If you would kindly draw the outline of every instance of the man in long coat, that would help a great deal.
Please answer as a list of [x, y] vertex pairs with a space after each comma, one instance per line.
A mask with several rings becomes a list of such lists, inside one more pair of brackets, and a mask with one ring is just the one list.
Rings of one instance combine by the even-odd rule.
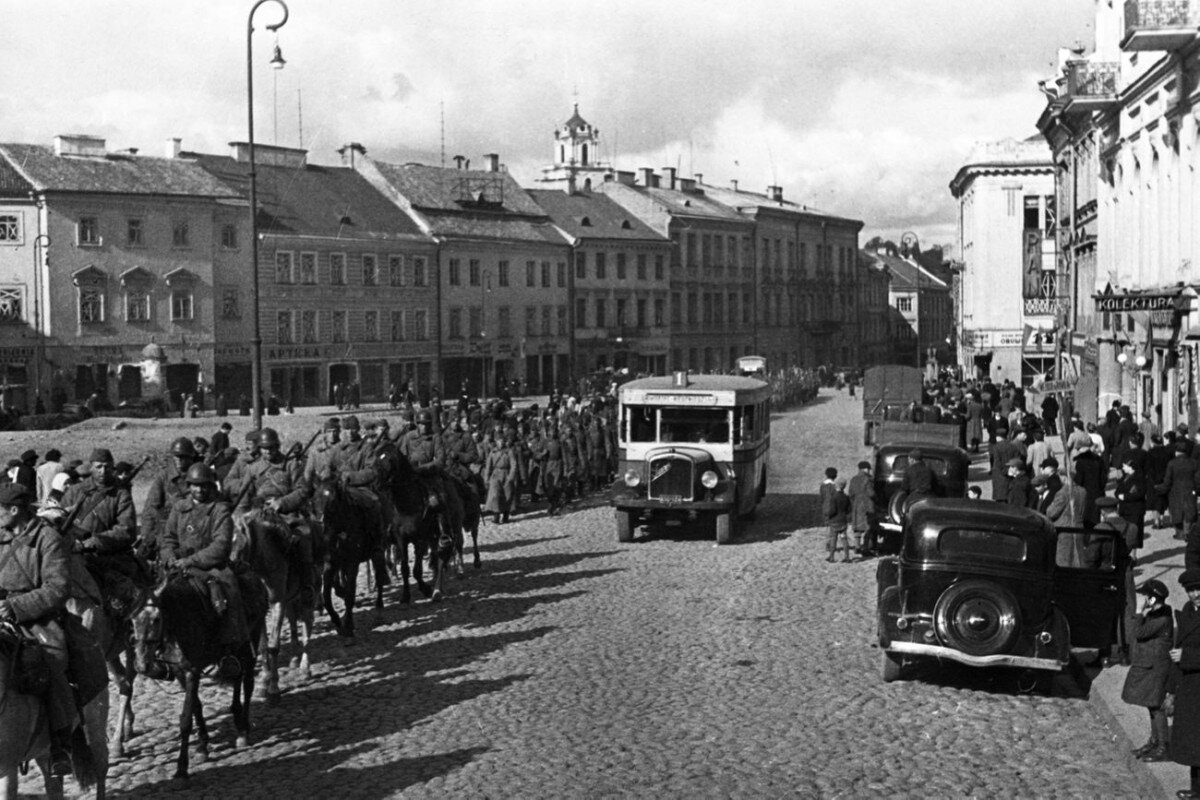
[[867, 461], [859, 461], [858, 472], [849, 480], [847, 492], [850, 502], [851, 527], [861, 545], [859, 549], [860, 554], [866, 554], [874, 551], [875, 545], [872, 521], [875, 510], [875, 498], [874, 481], [871, 471], [871, 464]]
[[1182, 540], [1186, 538], [1185, 533], [1196, 519], [1196, 463], [1186, 455], [1187, 445], [1178, 441], [1175, 446], [1175, 457], [1168, 462], [1162, 482], [1155, 489], [1166, 496], [1171, 521], [1175, 529], [1175, 538]]
[[1200, 798], [1200, 570], [1186, 569], [1178, 579], [1187, 593], [1188, 601], [1176, 613], [1176, 632], [1175, 647], [1169, 652], [1175, 668], [1171, 689], [1175, 695], [1173, 723], [1170, 740], [1170, 757], [1174, 762], [1190, 767], [1190, 788], [1176, 794], [1181, 798]]

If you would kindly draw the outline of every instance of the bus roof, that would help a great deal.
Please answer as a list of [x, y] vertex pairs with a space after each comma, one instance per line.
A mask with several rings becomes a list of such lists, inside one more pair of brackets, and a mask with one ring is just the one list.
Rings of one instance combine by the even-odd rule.
[[732, 404], [739, 393], [744, 399], [747, 394], [766, 396], [770, 394], [770, 386], [765, 382], [754, 378], [729, 375], [687, 375], [687, 386], [679, 384], [672, 376], [662, 376], [637, 379], [624, 384], [620, 389], [620, 395], [623, 402], [634, 403], [651, 403], [672, 406], [671, 396], [697, 395], [709, 392], [714, 394], [713, 403]]

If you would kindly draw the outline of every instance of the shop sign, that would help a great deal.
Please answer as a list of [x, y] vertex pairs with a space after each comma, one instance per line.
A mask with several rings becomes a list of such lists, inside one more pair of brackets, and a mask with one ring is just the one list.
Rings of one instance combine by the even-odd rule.
[[1144, 294], [1140, 295], [1101, 295], [1095, 297], [1096, 309], [1097, 313], [1117, 313], [1154, 311], [1183, 312], [1190, 310], [1190, 304], [1188, 299], [1177, 294]]
[[266, 358], [273, 360], [319, 359], [327, 357], [327, 350], [318, 346], [295, 346], [291, 347], [273, 347], [268, 349], [265, 354]]
[[1022, 347], [1025, 338], [1023, 329], [1013, 331], [1004, 331], [992, 332], [994, 347]]
[[219, 358], [227, 358], [250, 357], [252, 353], [251, 347], [246, 344], [236, 343], [238, 344], [220, 344], [214, 345], [214, 357]]
[[1068, 379], [1062, 379], [1060, 380], [1048, 380], [1043, 383], [1039, 389], [1042, 394], [1064, 394], [1073, 392], [1075, 389], [1075, 381]]

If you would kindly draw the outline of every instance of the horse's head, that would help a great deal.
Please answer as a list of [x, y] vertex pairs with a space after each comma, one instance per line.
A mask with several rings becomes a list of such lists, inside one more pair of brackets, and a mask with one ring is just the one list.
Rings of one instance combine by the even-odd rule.
[[250, 559], [252, 547], [252, 537], [250, 531], [250, 524], [248, 520], [249, 512], [236, 512], [232, 515], [233, 521], [233, 532], [230, 556], [230, 561], [237, 562]]
[[312, 497], [312, 505], [313, 517], [319, 522], [323, 522], [326, 515], [331, 507], [336, 507], [342, 499], [342, 488], [340, 483], [335, 477], [319, 481], [315, 486]]

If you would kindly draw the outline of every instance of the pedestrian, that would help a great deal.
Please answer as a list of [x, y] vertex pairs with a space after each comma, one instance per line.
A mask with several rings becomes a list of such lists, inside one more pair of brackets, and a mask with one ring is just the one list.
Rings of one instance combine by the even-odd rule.
[[1189, 531], [1196, 518], [1196, 472], [1195, 463], [1187, 456], [1188, 446], [1186, 440], [1178, 440], [1175, 445], [1175, 456], [1168, 462], [1162, 482], [1155, 489], [1166, 496], [1167, 506], [1171, 522], [1175, 530], [1175, 539], [1186, 540], [1185, 531]]
[[37, 490], [37, 502], [42, 503], [50, 493], [54, 476], [63, 471], [64, 467], [61, 461], [62, 456], [60, 451], [56, 448], [50, 448], [44, 455], [43, 463], [36, 468]]
[[858, 463], [858, 471], [849, 482], [847, 494], [851, 504], [851, 525], [858, 547], [859, 555], [866, 556], [875, 550], [872, 519], [875, 509], [875, 491], [870, 462], [864, 460]]
[[1174, 639], [1174, 625], [1171, 607], [1166, 603], [1169, 592], [1167, 587], [1161, 580], [1149, 579], [1136, 590], [1143, 598], [1141, 610], [1134, 616], [1129, 632], [1131, 643], [1131, 662], [1122, 691], [1122, 700], [1128, 704], [1147, 707], [1151, 723], [1151, 735], [1147, 743], [1133, 752], [1143, 762], [1165, 761], [1168, 755], [1169, 733], [1167, 716], [1163, 707], [1171, 666], [1170, 652]]
[[847, 483], [845, 478], [838, 477], [834, 480], [833, 487], [828, 496], [829, 503], [826, 510], [826, 521], [828, 528], [827, 548], [828, 552], [827, 562], [834, 562], [839, 538], [844, 542], [844, 553], [842, 563], [851, 563], [851, 544], [847, 529], [850, 510], [850, 502], [845, 492]]
[[1009, 505], [1020, 508], [1035, 508], [1036, 498], [1026, 468], [1024, 460], [1016, 455], [1008, 460], [1006, 465], [1009, 479], [1008, 490], [1005, 501]]
[[1172, 761], [1190, 768], [1190, 789], [1177, 792], [1177, 797], [1200, 800], [1200, 570], [1192, 568], [1184, 571], [1178, 580], [1188, 595], [1188, 601], [1175, 614], [1175, 645], [1169, 654], [1174, 666], [1170, 687], [1174, 696], [1174, 717], [1170, 735], [1169, 752]]
[[818, 489], [818, 495], [820, 503], [820, 512], [822, 521], [826, 520], [832, 512], [832, 495], [835, 490], [835, 482], [838, 476], [838, 470], [834, 467], [827, 467], [824, 472], [825, 477]]

